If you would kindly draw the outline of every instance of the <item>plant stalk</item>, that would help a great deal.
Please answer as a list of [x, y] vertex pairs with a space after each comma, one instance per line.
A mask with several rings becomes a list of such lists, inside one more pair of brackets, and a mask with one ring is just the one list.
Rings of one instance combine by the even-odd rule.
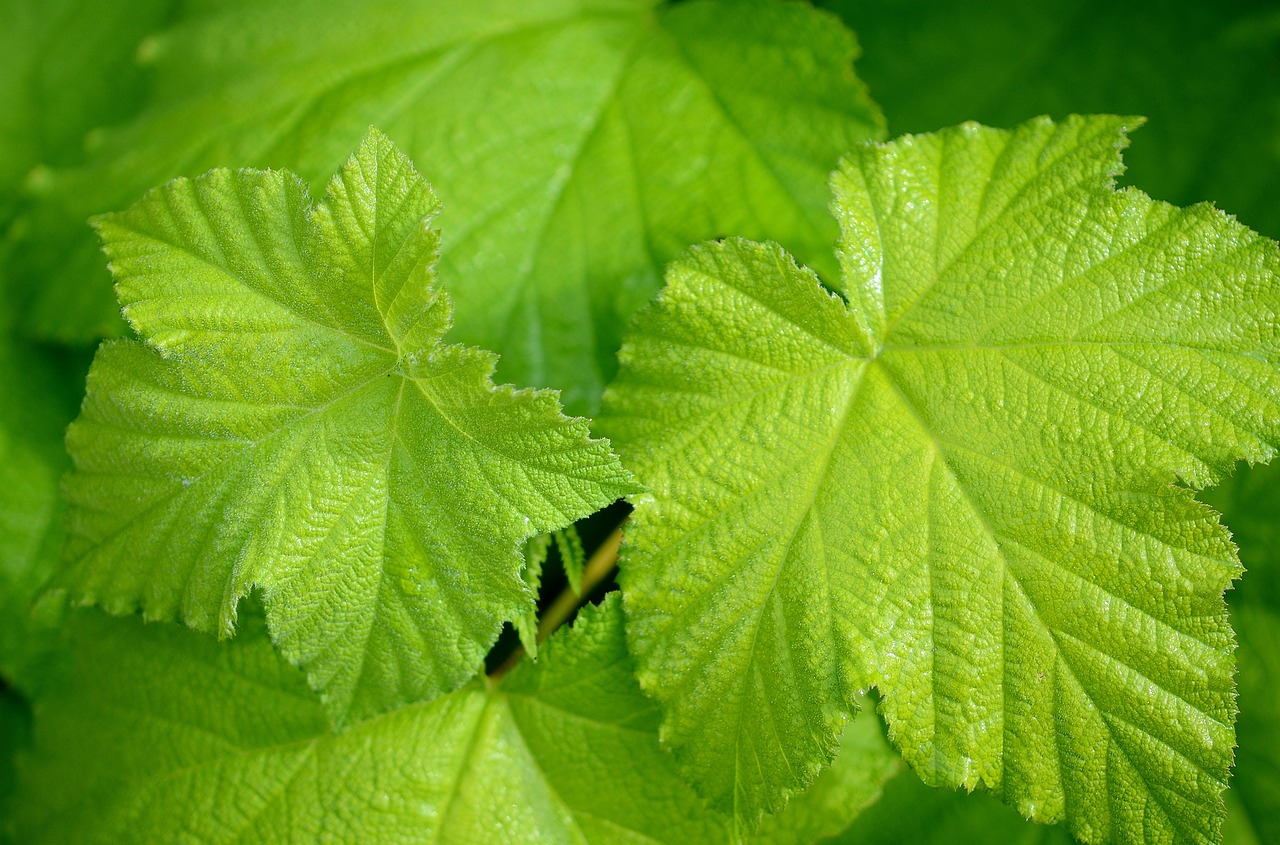
[[[592, 592], [617, 566], [620, 546], [623, 538], [624, 519], [591, 555], [584, 568], [580, 593], [574, 592], [571, 586], [566, 586], [547, 609], [540, 619], [537, 634], [538, 644], [542, 643], [574, 614]], [[525, 653], [522, 647], [516, 649], [489, 677], [494, 681], [501, 678], [521, 660]]]

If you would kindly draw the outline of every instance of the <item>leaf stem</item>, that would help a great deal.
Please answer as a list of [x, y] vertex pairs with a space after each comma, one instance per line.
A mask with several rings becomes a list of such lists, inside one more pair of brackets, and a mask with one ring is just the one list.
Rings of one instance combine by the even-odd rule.
[[[592, 592], [616, 568], [626, 520], [623, 520], [592, 554], [584, 568], [580, 592], [575, 592], [571, 586], [566, 586], [547, 609], [540, 619], [537, 634], [537, 643], [542, 643], [572, 616]], [[523, 648], [518, 648], [489, 676], [492, 681], [501, 678], [519, 662], [525, 653]]]

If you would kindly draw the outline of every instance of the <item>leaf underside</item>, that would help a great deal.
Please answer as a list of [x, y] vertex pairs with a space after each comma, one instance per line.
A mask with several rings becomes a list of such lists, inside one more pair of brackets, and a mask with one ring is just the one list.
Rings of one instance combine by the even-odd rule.
[[156, 189], [128, 211], [98, 220], [126, 314], [142, 339], [107, 342], [95, 358], [81, 415], [67, 436], [75, 467], [64, 488], [70, 504], [67, 583], [75, 598], [124, 614], [140, 607], [149, 619], [182, 619], [197, 630], [230, 634], [238, 601], [252, 589], [262, 589], [270, 631], [286, 657], [304, 667], [336, 721], [352, 720], [454, 689], [473, 674], [504, 623], [533, 609], [533, 596], [520, 577], [524, 539], [571, 523], [634, 489], [606, 443], [589, 439], [586, 421], [562, 416], [555, 394], [493, 385], [491, 353], [442, 342], [451, 306], [433, 276], [439, 234], [429, 225], [439, 203], [409, 162], [381, 133], [373, 130], [313, 207], [304, 184], [290, 173], [221, 170]]
[[1216, 841], [1233, 742], [1232, 635], [1221, 594], [1239, 570], [1233, 546], [1214, 514], [1174, 480], [1199, 488], [1228, 472], [1234, 459], [1268, 460], [1280, 435], [1280, 300], [1276, 247], [1208, 206], [1178, 209], [1112, 186], [1129, 119], [1092, 117], [1033, 121], [1007, 133], [971, 125], [854, 150], [833, 177], [842, 278], [833, 295], [778, 247], [736, 240], [699, 247], [672, 266], [658, 303], [642, 311], [623, 347], [621, 376], [606, 396], [606, 430], [649, 493], [640, 497], [622, 558], [630, 637], [643, 687], [665, 706], [664, 736], [678, 749], [686, 773], [715, 804], [751, 822], [808, 782], [831, 754], [834, 729], [857, 689], [879, 686], [892, 740], [929, 784], [989, 788], [1033, 820], [1062, 820], [1085, 842]]

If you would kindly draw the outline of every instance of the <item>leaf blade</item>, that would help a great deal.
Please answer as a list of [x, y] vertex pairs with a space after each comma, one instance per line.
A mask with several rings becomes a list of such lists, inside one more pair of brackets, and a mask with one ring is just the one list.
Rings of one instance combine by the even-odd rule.
[[[1277, 444], [1276, 247], [1206, 208], [1178, 210], [1111, 187], [1126, 119], [1074, 118], [1059, 126], [1042, 119], [1004, 133], [969, 125], [854, 151], [835, 177], [848, 309], [776, 247], [735, 242], [704, 246], [674, 266], [659, 302], [640, 315], [623, 354], [623, 375], [608, 395], [606, 428], [652, 494], [640, 498], [623, 572], [640, 679], [664, 703], [667, 736], [681, 749], [686, 772], [715, 803], [751, 821], [807, 781], [830, 754], [828, 731], [857, 688], [880, 686], [893, 741], [928, 782], [992, 788], [1027, 815], [1050, 821], [1067, 816], [1077, 834], [1092, 842], [1140, 836], [1146, 811], [1160, 831], [1199, 842], [1215, 835], [1233, 739], [1232, 646], [1222, 594], [1238, 571], [1233, 548], [1212, 513], [1169, 484], [1176, 475], [1198, 486], [1219, 478], [1237, 455], [1267, 460]], [[761, 740], [752, 725], [782, 719], [787, 739]]]
[[631, 484], [605, 443], [589, 439], [585, 421], [564, 418], [554, 395], [492, 385], [493, 355], [442, 343], [450, 308], [430, 270], [439, 236], [428, 225], [439, 204], [406, 158], [374, 130], [314, 208], [297, 178], [277, 172], [223, 171], [169, 184], [126, 213], [99, 222], [130, 320], [150, 345], [125, 340], [103, 346], [91, 372], [85, 408], [67, 440], [77, 465], [66, 486], [72, 509], [67, 579], [77, 597], [119, 613], [141, 607], [149, 618], [181, 619], [197, 629], [228, 635], [238, 601], [255, 588], [263, 589], [269, 627], [287, 657], [304, 666], [336, 719], [358, 718], [455, 688], [474, 672], [504, 621], [525, 613], [533, 598], [519, 577], [519, 544], [537, 532], [554, 530], [612, 501]]
[[[497, 690], [471, 685], [430, 702], [414, 704], [333, 734], [299, 672], [274, 654], [259, 620], [249, 614], [241, 638], [221, 644], [175, 627], [81, 611], [70, 627], [75, 667], [68, 685], [45, 694], [32, 757], [24, 769], [18, 829], [31, 841], [142, 842], [182, 828], [211, 842], [297, 840], [327, 836], [388, 842], [726, 842], [726, 821], [705, 813], [655, 739], [656, 713], [631, 679], [617, 600], [586, 611], [573, 627], [549, 639], [538, 665], [522, 664]], [[616, 781], [594, 777], [601, 765]], [[69, 782], [74, 791], [51, 789], [51, 784]]]
[[[370, 122], [406, 142], [451, 204], [444, 217], [454, 236], [443, 244], [441, 274], [457, 300], [458, 340], [502, 353], [501, 378], [523, 385], [560, 387], [574, 412], [595, 409], [603, 383], [611, 374], [624, 320], [657, 286], [661, 265], [690, 242], [732, 231], [778, 239], [835, 274], [827, 247], [836, 230], [822, 211], [825, 175], [849, 144], [880, 133], [880, 114], [849, 69], [857, 45], [833, 17], [786, 2], [664, 4], [639, 0], [568, 5], [550, 0], [519, 4], [494, 0], [457, 9], [406, 10], [403, 0], [370, 0], [357, 8], [341, 3], [323, 16], [290, 0], [260, 6], [195, 17], [153, 40], [157, 97], [148, 110], [126, 128], [106, 133], [92, 165], [52, 177], [45, 200], [32, 216], [33, 240], [23, 254], [61, 293], [37, 292], [30, 322], [59, 337], [85, 337], [116, 319], [104, 285], [82, 285], [98, 261], [78, 230], [88, 215], [121, 206], [155, 183], [217, 165], [286, 166], [321, 186]], [[225, 142], [212, 150], [191, 127], [215, 124]], [[241, 29], [259, 34], [251, 45], [238, 36]], [[237, 104], [231, 125], [225, 125], [230, 101]], [[80, 244], [69, 257], [60, 244]]]

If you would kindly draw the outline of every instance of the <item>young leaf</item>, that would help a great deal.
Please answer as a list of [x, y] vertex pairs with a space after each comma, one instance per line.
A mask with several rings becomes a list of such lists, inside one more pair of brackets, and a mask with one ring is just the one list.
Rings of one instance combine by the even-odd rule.
[[563, 388], [565, 404], [577, 413], [591, 411], [612, 372], [624, 319], [657, 289], [662, 264], [694, 241], [729, 233], [771, 238], [835, 273], [828, 246], [837, 230], [824, 211], [826, 175], [851, 143], [881, 134], [880, 115], [849, 68], [856, 44], [835, 18], [793, 2], [722, 0], [669, 4], [652, 0], [489, 0], [425, 4], [403, 0], [263, 0], [198, 15], [147, 43], [157, 95], [137, 121], [105, 134], [90, 167], [49, 178], [46, 201], [32, 221], [28, 276], [43, 280], [29, 319], [33, 328], [61, 337], [80, 337], [110, 328], [118, 317], [95, 250], [82, 231], [88, 215], [121, 207], [156, 183], [216, 166], [284, 166], [319, 187], [369, 124], [378, 124], [431, 172], [435, 187], [449, 200], [440, 274], [457, 301], [458, 340], [500, 352], [500, 376], [518, 384]]
[[558, 553], [569, 584], [574, 593], [581, 593], [586, 558], [581, 539], [573, 525], [565, 529], [555, 532], [553, 536]]
[[[542, 533], [526, 540], [523, 548], [524, 566], [521, 576], [536, 600], [540, 590], [543, 567], [546, 561], [552, 540], [552, 534]], [[536, 603], [511, 621], [517, 633], [521, 646], [527, 654], [533, 657], [537, 656], [538, 609]]]
[[624, 643], [620, 606], [613, 600], [584, 612], [573, 629], [550, 638], [538, 664], [523, 663], [495, 690], [475, 683], [432, 702], [408, 706], [334, 735], [296, 672], [278, 658], [253, 620], [236, 640], [224, 644], [169, 626], [83, 613], [71, 627], [76, 669], [71, 687], [40, 702], [35, 748], [20, 795], [18, 827], [22, 842], [132, 843], [171, 841], [177, 831], [200, 843], [333, 841], [356, 842], [517, 843], [727, 843], [724, 820], [703, 811], [656, 740], [657, 711], [635, 685]]
[[562, 417], [555, 394], [493, 386], [491, 353], [442, 342], [451, 309], [433, 274], [438, 233], [428, 226], [439, 206], [433, 192], [385, 136], [373, 130], [313, 208], [299, 179], [283, 172], [219, 170], [155, 190], [128, 211], [98, 220], [126, 316], [149, 346], [130, 340], [104, 344], [93, 364], [82, 414], [67, 436], [76, 467], [65, 485], [71, 513], [67, 582], [76, 597], [120, 614], [140, 607], [150, 619], [182, 619], [198, 630], [230, 634], [239, 598], [261, 587], [271, 634], [288, 658], [302, 665], [336, 720], [355, 719], [454, 689], [473, 674], [503, 623], [532, 607], [533, 596], [520, 578], [522, 541], [534, 534], [562, 527], [635, 489], [605, 442], [589, 440], [586, 421]]
[[750, 820], [808, 782], [831, 753], [835, 725], [857, 688], [879, 686], [892, 738], [912, 766], [932, 784], [987, 786], [1034, 820], [1060, 820], [1087, 842], [1216, 838], [1233, 742], [1232, 637], [1221, 595], [1240, 568], [1225, 529], [1173, 479], [1199, 487], [1226, 472], [1237, 457], [1268, 460], [1280, 438], [1280, 263], [1275, 246], [1206, 205], [1181, 210], [1111, 186], [1129, 120], [1095, 117], [1032, 121], [1009, 133], [971, 125], [854, 150], [833, 178], [844, 273], [837, 298], [775, 246], [735, 240], [698, 248], [673, 266], [659, 301], [636, 319], [607, 408], [609, 431], [651, 494], [639, 497], [622, 563], [630, 636], [643, 686], [665, 705], [664, 734], [680, 752], [685, 770], [716, 804]]

